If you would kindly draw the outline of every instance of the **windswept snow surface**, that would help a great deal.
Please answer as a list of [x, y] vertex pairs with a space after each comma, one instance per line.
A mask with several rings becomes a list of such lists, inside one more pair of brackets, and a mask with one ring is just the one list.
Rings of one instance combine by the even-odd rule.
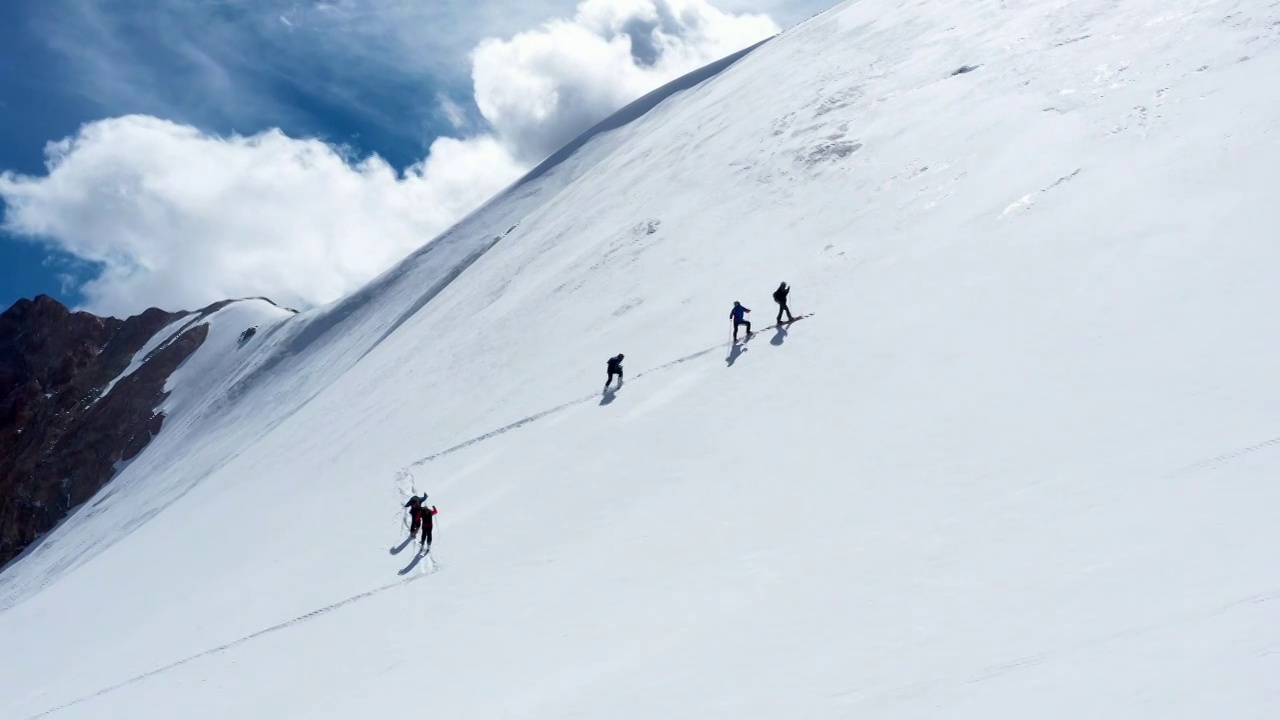
[[[505, 194], [359, 293], [329, 308], [264, 326], [246, 348], [215, 344], [175, 382], [194, 385], [180, 417], [104, 492], [105, 504], [78, 515], [0, 578], [1, 716], [72, 718], [504, 718], [1274, 718], [1280, 715], [1280, 530], [1280, 383], [1276, 379], [1280, 257], [1273, 189], [1280, 156], [1280, 14], [1266, 2], [862, 3], [838, 7], [782, 35], [631, 122], [593, 137], [560, 163]], [[730, 351], [727, 310], [738, 299], [766, 326], [778, 281], [792, 283], [794, 310], [816, 315]], [[426, 560], [404, 548], [399, 504], [410, 482], [440, 508], [436, 548]], [[617, 395], [600, 395], [606, 357], [624, 351], [629, 382]]]

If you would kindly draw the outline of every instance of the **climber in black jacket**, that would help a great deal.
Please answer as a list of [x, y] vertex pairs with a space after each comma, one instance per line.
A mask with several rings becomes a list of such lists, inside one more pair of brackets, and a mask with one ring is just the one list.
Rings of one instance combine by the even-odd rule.
[[604, 390], [608, 391], [613, 382], [615, 375], [618, 380], [618, 387], [621, 387], [623, 380], [623, 373], [622, 362], [625, 356], [621, 353], [608, 360], [607, 367], [607, 378]]
[[777, 324], [781, 325], [783, 321], [783, 314], [785, 311], [787, 318], [787, 322], [793, 322], [794, 318], [788, 305], [788, 298], [790, 290], [789, 286], [784, 282], [773, 292], [773, 300], [779, 305], [779, 309], [777, 317]]

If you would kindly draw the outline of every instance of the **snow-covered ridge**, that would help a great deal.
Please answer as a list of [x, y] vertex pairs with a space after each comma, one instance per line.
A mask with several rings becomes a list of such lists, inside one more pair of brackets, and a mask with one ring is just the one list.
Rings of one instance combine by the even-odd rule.
[[[179, 338], [183, 333], [205, 322], [209, 322], [212, 316], [220, 313], [235, 317], [218, 320], [218, 327], [223, 327], [223, 323], [255, 322], [261, 319], [276, 320], [296, 315], [297, 311], [287, 308], [282, 308], [267, 298], [248, 298], [217, 303], [200, 311], [185, 313], [151, 338], [135, 355], [124, 371], [105, 385], [98, 394], [97, 400], [105, 398], [120, 381], [132, 375], [159, 351]], [[234, 312], [222, 313], [229, 305]], [[256, 333], [256, 325], [249, 324], [244, 329], [255, 328]]]
[[[1268, 182], [1279, 159], [1280, 95], [1266, 91], [1280, 68], [1274, 12], [1263, 3], [1140, 2], [909, 6], [866, 0], [843, 5], [766, 43], [715, 75], [588, 141], [549, 170], [496, 200], [348, 300], [261, 328], [251, 342], [209, 354], [191, 359], [173, 393], [175, 423], [109, 488], [110, 498], [66, 524], [53, 546], [10, 569], [0, 582], [16, 591], [56, 579], [0, 614], [0, 641], [34, 650], [0, 675], [0, 709], [16, 717], [371, 717], [430, 712], [450, 717], [1273, 717], [1280, 579], [1272, 561], [1280, 388], [1274, 378], [1277, 246]], [[793, 310], [814, 316], [732, 347], [726, 315], [734, 299], [751, 307], [758, 327], [771, 324], [769, 293], [783, 279], [793, 285]], [[408, 483], [441, 509], [431, 563], [407, 550], [400, 505]], [[616, 395], [587, 398], [604, 383], [604, 358], [625, 351], [628, 382]]]
[[[142, 397], [125, 398], [124, 403], [155, 401], [145, 406], [157, 422], [139, 456], [128, 456], [115, 464], [115, 478], [85, 506], [73, 509], [70, 518], [27, 550], [21, 561], [28, 567], [49, 563], [46, 570], [32, 574], [25, 583], [13, 583], [14, 572], [0, 577], [0, 609], [8, 607], [109, 547], [114, 540], [132, 531], [131, 523], [98, 534], [68, 557], [62, 538], [68, 529], [98, 514], [112, 502], [112, 497], [133, 482], [125, 472], [141, 460], [141, 465], [172, 462], [163, 452], [148, 454], [154, 445], [183, 444], [199, 413], [228, 401], [226, 390], [238, 374], [255, 364], [249, 341], [239, 342], [240, 334], [253, 325], [274, 326], [293, 316], [293, 311], [280, 308], [263, 298], [219, 303], [197, 312], [185, 313], [160, 330], [135, 353], [128, 367], [79, 411], [84, 415], [102, 409], [95, 406], [115, 392], [142, 393]], [[167, 374], [158, 376], [164, 383], [146, 391], [131, 386], [121, 391], [121, 384], [147, 367], [153, 375], [163, 352], [178, 342], [195, 349], [180, 351], [191, 354]], [[179, 493], [181, 488], [153, 484], [147, 488], [153, 499], [151, 512], [155, 512]], [[192, 344], [186, 334], [199, 331], [199, 336]], [[134, 432], [130, 428], [120, 427], [118, 432]], [[145, 483], [148, 475], [134, 475]]]
[[120, 381], [130, 376], [135, 372], [162, 347], [173, 340], [192, 325], [195, 321], [187, 315], [176, 320], [151, 338], [134, 356], [125, 370], [118, 376], [106, 384], [98, 394], [97, 400], [105, 398]]

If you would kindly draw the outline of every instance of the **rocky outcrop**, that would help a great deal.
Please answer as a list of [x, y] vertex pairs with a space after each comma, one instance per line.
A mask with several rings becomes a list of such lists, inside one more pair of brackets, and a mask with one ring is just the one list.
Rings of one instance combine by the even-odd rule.
[[83, 312], [73, 312], [46, 295], [19, 301], [0, 316], [0, 566], [15, 557], [36, 538], [54, 527], [71, 509], [86, 501], [111, 479], [118, 464], [136, 457], [161, 428], [164, 416], [156, 410], [164, 400], [166, 379], [205, 341], [209, 325], [195, 321], [151, 352], [139, 368], [115, 384], [104, 398], [101, 391], [128, 368], [132, 359], [156, 334], [184, 315], [153, 308], [126, 320], [99, 317]]

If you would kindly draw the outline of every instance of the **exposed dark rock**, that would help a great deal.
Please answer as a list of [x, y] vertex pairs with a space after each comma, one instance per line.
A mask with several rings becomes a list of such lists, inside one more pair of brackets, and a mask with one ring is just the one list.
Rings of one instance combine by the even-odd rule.
[[111, 479], [118, 462], [134, 458], [159, 431], [165, 418], [156, 410], [165, 398], [164, 387], [169, 375], [204, 342], [209, 325], [193, 320], [175, 337], [156, 349], [137, 370], [117, 383], [105, 397], [98, 399], [106, 385], [126, 370], [135, 354], [156, 334], [186, 313], [172, 313], [153, 308], [126, 320], [99, 317], [83, 312], [72, 312], [52, 298], [40, 296], [32, 300], [20, 300], [0, 316], [0, 565], [15, 557], [37, 537], [53, 528], [71, 509], [88, 500]]

